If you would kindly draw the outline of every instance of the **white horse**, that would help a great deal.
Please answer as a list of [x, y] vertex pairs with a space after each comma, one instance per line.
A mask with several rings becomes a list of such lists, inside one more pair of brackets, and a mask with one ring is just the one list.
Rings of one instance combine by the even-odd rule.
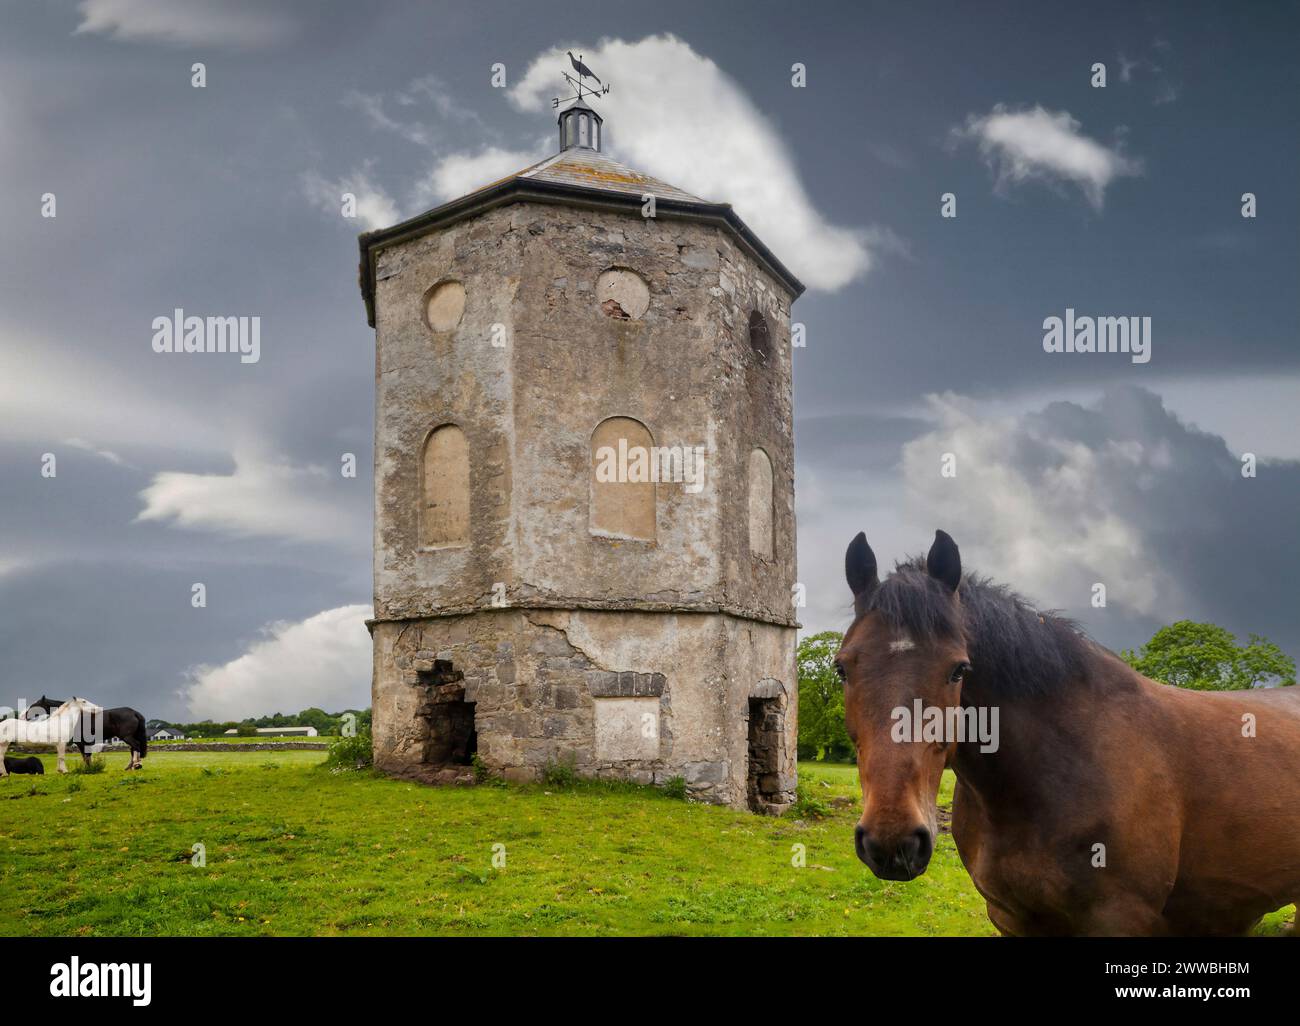
[[32, 721], [16, 718], [0, 721], [0, 778], [8, 775], [3, 764], [3, 758], [10, 744], [17, 742], [55, 744], [57, 749], [57, 772], [66, 774], [65, 754], [67, 746], [74, 736], [85, 712], [101, 711], [99, 707], [84, 699], [74, 697], [52, 711], [48, 717]]

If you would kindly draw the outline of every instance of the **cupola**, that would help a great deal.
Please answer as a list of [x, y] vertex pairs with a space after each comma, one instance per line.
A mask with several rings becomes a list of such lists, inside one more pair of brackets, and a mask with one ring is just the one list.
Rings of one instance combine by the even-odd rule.
[[574, 103], [560, 113], [558, 118], [559, 132], [559, 148], [561, 152], [572, 149], [581, 148], [600, 152], [602, 148], [602, 130], [603, 120], [598, 113], [581, 99], [577, 99]]

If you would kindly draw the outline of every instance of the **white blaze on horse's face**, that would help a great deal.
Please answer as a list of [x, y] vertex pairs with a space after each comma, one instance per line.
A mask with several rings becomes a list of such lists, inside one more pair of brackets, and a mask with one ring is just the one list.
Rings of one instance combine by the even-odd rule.
[[904, 633], [889, 643], [889, 650], [891, 654], [910, 651], [916, 647], [914, 642]]

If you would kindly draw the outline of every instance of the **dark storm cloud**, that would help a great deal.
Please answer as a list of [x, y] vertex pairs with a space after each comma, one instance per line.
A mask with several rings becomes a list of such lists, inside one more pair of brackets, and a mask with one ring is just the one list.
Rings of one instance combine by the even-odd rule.
[[[40, 478], [41, 452], [29, 446], [0, 449], [0, 480], [5, 481], [3, 539], [0, 561], [0, 650], [6, 654], [0, 681], [0, 704], [13, 705], [18, 699], [75, 692], [109, 705], [128, 704], [157, 717], [182, 718], [188, 713], [176, 694], [189, 667], [235, 659], [269, 621], [294, 620], [365, 597], [369, 584], [366, 552], [337, 545], [316, 545], [270, 538], [239, 538], [138, 522], [139, 494], [150, 474], [65, 445], [55, 445], [57, 477]], [[207, 606], [196, 609], [191, 603], [193, 584], [205, 585]], [[225, 467], [198, 467], [200, 471], [225, 472]]]
[[[1091, 403], [1055, 402], [1018, 417], [977, 419], [955, 399], [937, 403], [939, 426], [907, 444], [903, 464], [909, 509], [943, 519], [982, 572], [1009, 581], [1039, 601], [1061, 607], [1090, 626], [1104, 643], [1117, 647], [1141, 643], [1154, 626], [1184, 618], [1217, 622], [1244, 636], [1251, 631], [1265, 634], [1293, 652], [1300, 646], [1295, 613], [1300, 607], [1300, 548], [1291, 543], [1300, 506], [1300, 462], [1259, 460], [1255, 477], [1243, 476], [1243, 454], [1230, 450], [1223, 439], [1188, 426], [1146, 390], [1120, 386]], [[939, 452], [956, 453], [957, 477], [945, 480], [936, 472]], [[1092, 608], [1092, 586], [1106, 584], [1106, 609]]]
[[[1186, 618], [1219, 623], [1240, 636], [1261, 632], [1293, 653], [1300, 650], [1300, 549], [1293, 541], [1300, 510], [1300, 461], [1257, 460], [1256, 477], [1243, 476], [1243, 453], [1229, 448], [1222, 438], [1187, 425], [1149, 391], [1124, 385], [1088, 403], [1056, 401], [1019, 415], [983, 413], [976, 402], [951, 395], [933, 401], [934, 421], [899, 441], [904, 421], [859, 469], [846, 465], [852, 436], [885, 437], [886, 425], [843, 419], [839, 445], [809, 446], [800, 465], [801, 573], [828, 583], [811, 594], [804, 620], [810, 628], [842, 627], [849, 614], [837, 564], [844, 546], [857, 530], [865, 529], [883, 565], [924, 549], [936, 526], [950, 531], [960, 543], [967, 566], [1011, 585], [1042, 605], [1060, 608], [1083, 623], [1099, 641], [1115, 649], [1139, 646], [1161, 625]], [[940, 476], [940, 458], [948, 452], [956, 455], [956, 477]], [[1106, 585], [1106, 607], [1091, 604], [1096, 583]]]
[[873, 415], [869, 413], [801, 415], [796, 420], [796, 462], [827, 468], [837, 468], [844, 476], [867, 472], [890, 472], [896, 468], [903, 443], [915, 437], [927, 428], [929, 422], [919, 417]]
[[[124, 561], [51, 563], [0, 577], [0, 603], [5, 611], [0, 638], [5, 657], [0, 704], [13, 706], [20, 697], [83, 695], [105, 705], [130, 705], [152, 718], [187, 719], [189, 710], [176, 693], [188, 679], [185, 672], [201, 664], [222, 664], [241, 655], [266, 624], [279, 620], [300, 620], [322, 609], [343, 605], [357, 593], [328, 571], [291, 566], [187, 559], [184, 567], [161, 567]], [[191, 606], [191, 587], [196, 580], [207, 585], [207, 608]], [[270, 711], [276, 707], [275, 692], [268, 692], [257, 705]]]

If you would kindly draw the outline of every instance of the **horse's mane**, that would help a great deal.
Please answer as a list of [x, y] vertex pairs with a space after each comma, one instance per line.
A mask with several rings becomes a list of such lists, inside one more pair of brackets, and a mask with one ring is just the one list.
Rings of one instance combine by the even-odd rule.
[[972, 677], [985, 693], [1007, 695], [1043, 694], [1080, 677], [1095, 646], [1075, 621], [1057, 615], [1055, 611], [1038, 611], [1012, 590], [974, 573], [963, 575], [958, 591], [960, 604], [954, 604], [946, 587], [927, 573], [924, 556], [902, 560], [869, 597], [864, 612], [877, 611], [892, 630], [903, 632], [917, 642], [964, 638], [973, 668]]
[[[100, 712], [101, 708], [88, 700], [74, 695], [68, 700], [56, 705], [51, 704], [47, 711], [48, 718], [52, 718], [68, 710], [75, 705], [86, 712]], [[34, 705], [32, 709], [38, 707]]]

